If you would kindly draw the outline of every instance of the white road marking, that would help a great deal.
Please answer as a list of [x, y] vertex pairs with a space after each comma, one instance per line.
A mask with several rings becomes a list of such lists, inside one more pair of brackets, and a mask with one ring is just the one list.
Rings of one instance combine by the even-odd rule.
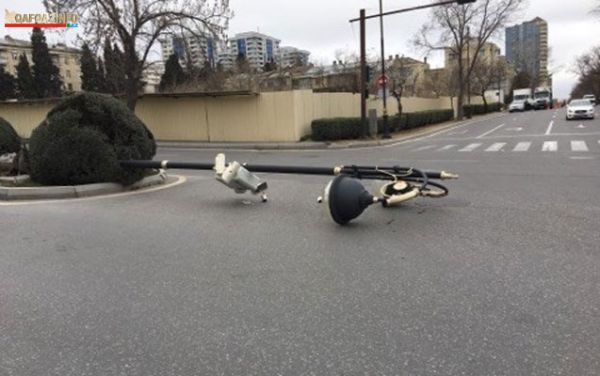
[[585, 129], [587, 127], [582, 124], [580, 124], [575, 128], [581, 129]]
[[582, 157], [584, 156], [571, 156], [570, 159], [575, 160], [592, 160], [596, 159], [596, 157], [588, 156]]
[[437, 150], [438, 151], [447, 151], [457, 146], [455, 145], [447, 145]]
[[506, 144], [507, 143], [495, 143], [485, 150], [487, 152], [496, 152], [501, 151]]
[[547, 141], [543, 143], [542, 151], [544, 152], [548, 151], [552, 152], [556, 152], [558, 149], [558, 145], [557, 141]]
[[589, 151], [589, 150], [585, 141], [571, 141], [571, 147], [572, 151], [577, 152], [585, 152]]
[[502, 124], [498, 126], [489, 131], [475, 138], [480, 139], [488, 135], [505, 126], [505, 124]]
[[523, 128], [521, 127], [515, 127], [513, 128], [509, 128], [506, 130], [510, 131], [514, 131], [518, 132], [523, 130]]
[[428, 145], [426, 146], [420, 147], [416, 149], [413, 150], [415, 151], [422, 151], [431, 149], [435, 147], [437, 145]]
[[546, 131], [545, 135], [550, 135], [554, 124], [554, 121], [551, 121], [549, 124], [549, 125]]
[[517, 144], [513, 150], [513, 151], [518, 152], [524, 152], [528, 151], [531, 145], [531, 142], [521, 142]]
[[462, 149], [459, 150], [459, 152], [469, 152], [473, 151], [482, 145], [481, 143], [474, 143], [467, 146]]

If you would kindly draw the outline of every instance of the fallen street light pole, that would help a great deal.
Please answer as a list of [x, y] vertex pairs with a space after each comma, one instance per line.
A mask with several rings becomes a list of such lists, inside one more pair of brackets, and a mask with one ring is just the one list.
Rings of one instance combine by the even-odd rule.
[[[448, 195], [448, 189], [434, 180], [458, 179], [457, 175], [446, 172], [425, 172], [417, 169], [397, 166], [385, 167], [372, 166], [344, 165], [328, 167], [241, 164], [237, 161], [226, 163], [225, 154], [217, 154], [214, 163], [207, 163], [137, 160], [118, 161], [123, 168], [144, 169], [175, 169], [214, 170], [216, 179], [239, 194], [248, 192], [261, 195], [263, 203], [267, 201], [266, 191], [269, 186], [254, 173], [264, 173], [332, 176], [336, 177], [326, 186], [324, 195], [318, 198], [318, 203], [327, 202], [332, 217], [336, 223], [343, 225], [357, 217], [370, 205], [380, 203], [385, 207], [395, 206], [418, 197], [440, 198]], [[380, 196], [374, 196], [366, 190], [358, 180], [375, 180], [386, 181], [379, 190]]]

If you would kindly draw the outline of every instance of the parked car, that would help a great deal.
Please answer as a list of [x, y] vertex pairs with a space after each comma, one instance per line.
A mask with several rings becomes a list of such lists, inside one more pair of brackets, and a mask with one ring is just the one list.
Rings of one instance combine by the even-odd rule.
[[584, 95], [583, 99], [587, 99], [595, 106], [597, 104], [595, 95], [591, 94], [587, 94], [589, 95]]
[[509, 106], [509, 112], [513, 112], [518, 111], [522, 112], [526, 110], [526, 108], [527, 104], [525, 100], [514, 100]]
[[566, 120], [579, 119], [595, 119], [595, 113], [593, 104], [587, 99], [577, 99], [571, 101], [567, 106]]

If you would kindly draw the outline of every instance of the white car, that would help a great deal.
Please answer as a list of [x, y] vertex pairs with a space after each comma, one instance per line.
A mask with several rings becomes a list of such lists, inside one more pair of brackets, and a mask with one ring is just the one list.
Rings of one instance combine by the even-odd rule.
[[593, 104], [587, 99], [577, 99], [570, 102], [567, 107], [567, 111], [566, 120], [579, 119], [595, 119], [595, 113]]
[[509, 112], [520, 111], [522, 111], [521, 112], [526, 110], [526, 101], [522, 100], [514, 100], [509, 106]]
[[590, 94], [582, 96], [584, 97], [582, 98], [585, 99], [589, 100], [592, 104], [592, 105], [596, 105], [597, 104], [595, 95], [591, 94]]

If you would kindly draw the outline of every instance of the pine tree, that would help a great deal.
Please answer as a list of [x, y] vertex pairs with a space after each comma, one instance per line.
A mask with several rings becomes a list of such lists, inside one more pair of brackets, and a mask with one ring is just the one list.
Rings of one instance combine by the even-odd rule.
[[17, 74], [17, 84], [18, 94], [19, 98], [31, 99], [37, 97], [37, 90], [34, 83], [34, 79], [31, 70], [30, 66], [25, 54], [21, 54], [19, 58], [19, 62], [16, 68]]
[[95, 58], [86, 42], [82, 47], [82, 54], [80, 60], [81, 72], [82, 90], [87, 91], [98, 91], [99, 82], [98, 77], [98, 72]]
[[176, 86], [185, 82], [186, 78], [184, 71], [179, 62], [178, 56], [175, 54], [171, 54], [165, 64], [165, 71], [161, 78], [159, 86], [159, 91], [161, 92], [173, 90]]
[[15, 78], [9, 73], [5, 71], [3, 66], [0, 66], [0, 100], [12, 99], [16, 97], [15, 88]]
[[124, 54], [120, 50], [116, 44], [112, 45], [107, 37], [104, 43], [104, 59], [105, 65], [107, 92], [114, 94], [122, 94], [125, 90], [125, 81], [126, 79], [124, 65]]
[[60, 75], [59, 70], [53, 62], [51, 58], [43, 31], [39, 28], [34, 28], [31, 35], [33, 68], [33, 75], [37, 91], [38, 98], [51, 97], [58, 97], [62, 95], [62, 88], [63, 84]]
[[103, 61], [100, 57], [98, 60], [97, 70], [98, 84], [97, 91], [103, 93], [109, 93], [108, 84], [107, 86], [106, 78], [105, 69]]

